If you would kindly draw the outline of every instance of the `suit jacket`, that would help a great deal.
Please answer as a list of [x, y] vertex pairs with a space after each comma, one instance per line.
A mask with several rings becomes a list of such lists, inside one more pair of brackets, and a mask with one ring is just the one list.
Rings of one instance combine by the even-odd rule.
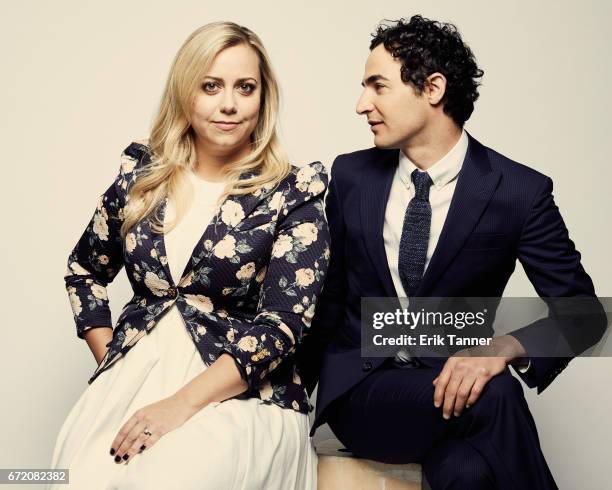
[[[539, 295], [543, 297], [594, 296], [593, 284], [581, 265], [579, 252], [575, 248], [553, 199], [551, 179], [484, 146], [469, 135], [468, 149], [438, 243], [415, 297], [500, 297], [519, 259]], [[396, 297], [383, 243], [383, 229], [385, 210], [393, 177], [398, 164], [399, 150], [384, 150], [373, 148], [338, 156], [332, 167], [332, 177], [326, 202], [327, 217], [331, 233], [331, 258], [329, 272], [309, 337], [300, 349], [304, 354], [303, 370], [310, 393], [319, 379], [316, 416], [312, 432], [325, 421], [322, 413], [329, 404], [364, 378], [383, 362], [384, 358], [362, 358], [360, 350], [360, 297]], [[546, 338], [540, 334], [554, 335], [554, 326], [548, 318], [512, 332], [532, 358], [532, 365], [526, 373], [518, 373], [530, 388], [536, 386], [540, 394], [565, 367], [571, 358], [537, 357]], [[592, 346], [605, 331], [605, 314], [583, 336]]]
[[[329, 234], [323, 208], [323, 198], [328, 180], [322, 163], [315, 162], [301, 168], [292, 166], [290, 174], [274, 189], [264, 188], [251, 193], [226, 199], [210, 223], [202, 223], [203, 235], [196, 245], [178, 284], [174, 284], [168, 267], [163, 235], [152, 231], [149, 216], [136, 224], [122, 241], [119, 233], [130, 188], [151, 161], [149, 147], [133, 142], [123, 151], [120, 171], [114, 182], [101, 197], [91, 220], [69, 257], [65, 278], [79, 338], [91, 327], [112, 326], [106, 288], [124, 265], [134, 293], [121, 312], [106, 354], [91, 377], [89, 383], [124, 355], [145, 335], [150, 332], [171, 306], [176, 305], [204, 362], [210, 366], [223, 351], [232, 355], [249, 388], [240, 398], [256, 397], [264, 401], [305, 413], [312, 409], [295, 363], [295, 349], [309, 329], [329, 259]], [[168, 199], [157, 209], [162, 218]]]

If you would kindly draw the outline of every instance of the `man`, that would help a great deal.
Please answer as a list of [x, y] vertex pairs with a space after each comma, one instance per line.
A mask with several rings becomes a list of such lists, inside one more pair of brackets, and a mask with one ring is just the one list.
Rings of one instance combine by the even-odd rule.
[[[303, 376], [312, 392], [320, 371], [316, 417], [312, 431], [326, 421], [344, 446], [359, 456], [390, 463], [421, 462], [431, 488], [465, 488], [544, 489], [557, 488], [540, 448], [537, 432], [519, 381], [507, 369], [511, 365], [528, 386], [543, 391], [568, 363], [571, 357], [536, 357], [542, 350], [542, 332], [550, 332], [550, 319], [545, 319], [494, 339], [486, 357], [417, 358], [402, 350], [393, 358], [361, 358], [360, 311], [361, 297], [500, 297], [519, 259], [538, 294], [543, 297], [595, 296], [594, 289], [553, 200], [551, 178], [486, 148], [462, 129], [478, 96], [478, 80], [483, 74], [454, 26], [414, 16], [407, 22], [380, 26], [372, 39], [357, 110], [370, 124], [376, 148], [338, 156], [333, 165], [326, 210], [331, 232], [331, 258], [327, 281], [318, 303], [310, 335], [303, 344]], [[591, 346], [600, 338], [606, 325], [596, 323], [585, 333]]]

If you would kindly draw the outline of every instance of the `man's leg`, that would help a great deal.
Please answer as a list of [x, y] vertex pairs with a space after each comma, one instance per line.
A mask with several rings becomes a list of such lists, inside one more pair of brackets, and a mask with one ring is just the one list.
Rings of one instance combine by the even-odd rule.
[[[446, 420], [442, 417], [442, 410], [433, 406], [434, 380], [442, 366], [411, 369], [398, 369], [391, 363], [386, 363], [332, 404], [327, 411], [329, 425], [341, 442], [358, 456], [387, 463], [403, 463], [420, 462], [431, 475], [436, 458], [444, 457], [446, 449], [452, 452], [452, 447], [439, 446], [450, 439], [462, 439], [471, 445], [475, 453], [462, 446], [464, 450], [456, 456], [467, 461], [453, 461], [459, 481], [473, 474], [475, 481], [471, 482], [476, 488], [489, 478], [485, 468], [490, 468], [501, 489], [529, 488], [534, 490], [557, 488], [540, 448], [536, 427], [525, 400], [520, 382], [507, 371], [490, 380], [477, 402], [459, 416]], [[464, 465], [476, 466], [473, 470], [458, 471]], [[481, 455], [487, 464], [483, 465], [476, 455]], [[451, 463], [447, 462], [445, 471], [451, 471]]]
[[471, 444], [462, 439], [449, 439], [441, 442], [429, 451], [422, 462], [422, 468], [428, 482], [432, 489], [465, 490], [492, 490], [498, 488], [493, 472], [486, 460]]
[[523, 393], [523, 389], [518, 379], [512, 376], [508, 370], [488, 381], [478, 401], [458, 417], [451, 419], [453, 423], [452, 433], [454, 437], [463, 438], [483, 454], [494, 472], [501, 488], [558, 489], [542, 453], [536, 426]]

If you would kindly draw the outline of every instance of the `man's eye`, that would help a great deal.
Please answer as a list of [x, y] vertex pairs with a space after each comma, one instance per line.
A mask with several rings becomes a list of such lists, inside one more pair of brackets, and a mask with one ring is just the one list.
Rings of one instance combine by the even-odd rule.
[[378, 83], [374, 85], [375, 89], [378, 90], [379, 90], [385, 87], [385, 85]]

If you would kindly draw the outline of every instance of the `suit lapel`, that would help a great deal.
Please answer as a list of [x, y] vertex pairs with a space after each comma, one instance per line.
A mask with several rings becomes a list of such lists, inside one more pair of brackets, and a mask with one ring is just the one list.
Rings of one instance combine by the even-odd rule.
[[434, 287], [436, 282], [460, 250], [476, 225], [495, 191], [501, 175], [498, 171], [492, 169], [484, 146], [468, 134], [469, 143], [465, 159], [461, 169], [445, 222], [437, 245], [415, 296], [427, 296]]
[[385, 150], [380, 159], [365, 166], [362, 176], [361, 185], [360, 212], [363, 240], [371, 261], [381, 280], [387, 296], [393, 297], [397, 295], [392, 280], [384, 246], [383, 230], [386, 206], [395, 172], [399, 161], [399, 150]]

